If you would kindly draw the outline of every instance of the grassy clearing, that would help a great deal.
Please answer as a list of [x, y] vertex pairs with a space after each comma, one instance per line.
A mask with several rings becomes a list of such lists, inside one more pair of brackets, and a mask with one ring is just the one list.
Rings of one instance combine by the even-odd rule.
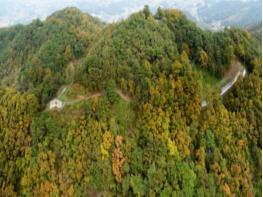
[[211, 91], [217, 90], [221, 91], [221, 88], [231, 81], [232, 80], [233, 80], [238, 73], [242, 73], [244, 69], [244, 67], [238, 60], [234, 60], [229, 67], [228, 71], [225, 73], [223, 78], [221, 79], [216, 78], [216, 77], [207, 71], [202, 69], [199, 67], [194, 67], [194, 68], [200, 75], [201, 82], [202, 86], [202, 93], [201, 93], [203, 98], [206, 98], [207, 92], [208, 89], [213, 90]]
[[[50, 111], [50, 113], [54, 113], [59, 114], [60, 118], [64, 120], [64, 122], [66, 122], [75, 119], [84, 115], [85, 115], [85, 110], [87, 110], [87, 106], [92, 106], [94, 101], [97, 103], [96, 112], [93, 112], [96, 114], [100, 116], [101, 115], [105, 117], [111, 117], [116, 121], [118, 129], [118, 133], [120, 133], [125, 134], [131, 127], [132, 129], [133, 122], [134, 124], [135, 115], [131, 106], [131, 103], [125, 100], [121, 97], [118, 98], [116, 102], [112, 105], [110, 105], [108, 101], [104, 102], [106, 98], [105, 96], [101, 95], [101, 96], [94, 98], [80, 100], [77, 102], [73, 102], [70, 104], [66, 104], [62, 110], [56, 111], [58, 110]], [[79, 98], [79, 94], [78, 96], [76, 89], [72, 88], [73, 87], [68, 87], [68, 89], [62, 94], [61, 94], [59, 98], [64, 100], [69, 101], [69, 99]], [[84, 90], [82, 93], [86, 92]], [[97, 101], [94, 100], [97, 99]], [[106, 109], [108, 110], [103, 110]]]
[[127, 131], [133, 124], [135, 117], [135, 115], [133, 111], [130, 103], [126, 101], [121, 98], [120, 98], [117, 103], [115, 103], [112, 109], [112, 114], [115, 118], [121, 130], [122, 129], [123, 131]]
[[[122, 96], [119, 95], [117, 101], [111, 106], [105, 95], [98, 93], [96, 94], [101, 94], [93, 98], [91, 93], [88, 92], [84, 87], [77, 84], [71, 84], [73, 85], [64, 86], [59, 90], [57, 95], [59, 99], [65, 102], [65, 106], [64, 106], [63, 110], [58, 110], [50, 111], [51, 114], [56, 114], [60, 120], [64, 122], [65, 124], [69, 121], [71, 121], [85, 115], [86, 113], [90, 113], [100, 117], [101, 119], [105, 118], [114, 120], [116, 127], [116, 133], [123, 135], [127, 135], [131, 134], [135, 118], [135, 114], [132, 108], [130, 100], [126, 98], [126, 96], [121, 94]], [[94, 103], [96, 107], [96, 111], [92, 111], [91, 107]]]
[[220, 79], [217, 78], [213, 75], [207, 71], [203, 70], [200, 69], [200, 68], [196, 70], [200, 73], [201, 77], [201, 82], [203, 86], [208, 86], [208, 85], [212, 88], [216, 88], [220, 86]]
[[65, 105], [63, 109], [61, 110], [54, 110], [48, 111], [52, 114], [56, 113], [57, 118], [65, 124], [67, 124], [67, 122], [72, 122], [70, 121], [75, 120], [85, 115], [85, 105], [90, 104], [91, 101], [89, 100], [82, 100], [84, 101], [77, 102], [71, 105]]
[[90, 94], [84, 87], [79, 84], [73, 84], [66, 86], [62, 87], [58, 93], [58, 98], [64, 102], [80, 99], [84, 97], [88, 97]]
[[221, 80], [216, 77], [207, 71], [202, 69], [198, 67], [194, 67], [197, 72], [199, 73], [202, 87], [202, 95], [205, 99], [208, 88], [209, 89], [213, 90], [219, 88], [220, 88]]

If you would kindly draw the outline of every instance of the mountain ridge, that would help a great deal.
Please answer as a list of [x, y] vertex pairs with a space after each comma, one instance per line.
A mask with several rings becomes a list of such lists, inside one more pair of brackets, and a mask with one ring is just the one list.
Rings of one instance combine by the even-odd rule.
[[[43, 79], [32, 78], [23, 76], [37, 71], [43, 76], [50, 72], [56, 74], [51, 78], [61, 85], [66, 78], [62, 80], [57, 76], [58, 72], [67, 73], [76, 70], [70, 62], [75, 59], [84, 58], [84, 64], [80, 64], [78, 72], [80, 74], [85, 69], [84, 76], [79, 76], [78, 80], [83, 81], [84, 78], [89, 78], [100, 82], [99, 87], [103, 87], [109, 79], [114, 78], [116, 72], [114, 67], [119, 67], [119, 64], [133, 64], [132, 67], [137, 66], [145, 60], [152, 64], [157, 60], [164, 59], [169, 65], [185, 50], [190, 61], [196, 64], [201, 64], [199, 54], [201, 51], [205, 56], [209, 57], [206, 64], [209, 64], [208, 70], [213, 74], [221, 77], [230, 63], [232, 56], [234, 43], [231, 44], [231, 30], [214, 33], [200, 29], [198, 26], [188, 20], [183, 13], [177, 10], [165, 10], [159, 9], [155, 16], [145, 9], [137, 13], [132, 15], [126, 20], [114, 24], [106, 24], [76, 8], [71, 7], [56, 12], [50, 16], [43, 22], [36, 20], [29, 25], [23, 26], [17, 26], [9, 29], [19, 29], [13, 35], [15, 39], [8, 43], [14, 43], [9, 45], [4, 42], [5, 38], [5, 33], [8, 29], [3, 30], [0, 32], [3, 38], [2, 44], [0, 50], [2, 57], [2, 67], [9, 63], [6, 58], [8, 53], [13, 52], [17, 63], [7, 67], [10, 74], [2, 71], [3, 78], [2, 83], [5, 81], [27, 84], [19, 88], [23, 90], [31, 89], [33, 84], [41, 84]], [[23, 50], [22, 56], [18, 55], [20, 50], [22, 50], [22, 45], [28, 45]], [[208, 50], [207, 45], [214, 42], [217, 43]], [[136, 37], [142, 37], [142, 43], [137, 43]], [[51, 50], [57, 50], [56, 55], [51, 52]], [[16, 71], [11, 73], [13, 66]], [[89, 73], [90, 71], [97, 72], [97, 74]], [[55, 89], [49, 93], [55, 94]], [[108, 71], [103, 73], [100, 69]], [[218, 41], [223, 38], [224, 42]], [[228, 44], [230, 48], [224, 47]], [[31, 56], [26, 55], [31, 52]], [[32, 83], [32, 80], [37, 82]], [[192, 39], [190, 42], [188, 38]], [[8, 51], [9, 48], [13, 49]]]

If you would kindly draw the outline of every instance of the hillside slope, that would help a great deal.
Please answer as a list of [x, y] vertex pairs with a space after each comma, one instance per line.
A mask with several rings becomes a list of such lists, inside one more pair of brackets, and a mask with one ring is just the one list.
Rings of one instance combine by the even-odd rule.
[[[129, 80], [138, 82], [142, 80], [141, 75], [145, 75], [148, 72], [158, 75], [160, 71], [170, 72], [168, 65], [181, 58], [200, 68], [204, 71], [208, 71], [212, 75], [219, 79], [224, 75], [232, 61], [237, 58], [247, 63], [253, 59], [253, 55], [258, 55], [257, 47], [252, 44], [253, 40], [246, 32], [239, 29], [231, 29], [220, 32], [213, 33], [209, 31], [204, 31], [186, 18], [182, 12], [175, 10], [163, 10], [159, 9], [155, 16], [146, 15], [147, 10], [134, 14], [126, 20], [116, 24], [106, 27], [102, 33], [98, 38], [85, 59], [86, 74], [84, 75], [83, 83], [87, 82], [86, 86], [89, 86], [94, 89], [99, 89], [103, 87], [109, 79], [113, 79], [117, 80], [119, 85], [127, 86]], [[143, 80], [141, 85], [146, 84]]]
[[94, 35], [103, 28], [104, 24], [90, 16], [81, 12], [75, 8], [68, 8], [55, 13], [43, 22], [36, 20], [30, 24], [25, 26], [17, 26], [6, 29], [0, 30], [0, 72], [1, 84], [10, 86], [11, 85], [21, 90], [30, 90], [35, 89], [36, 93], [43, 98], [43, 102], [46, 102], [47, 100], [61, 84], [65, 82], [66, 77], [63, 73], [65, 72], [66, 66], [69, 62], [79, 58], [85, 53], [92, 40]]
[[252, 35], [257, 41], [259, 46], [262, 47], [261, 44], [262, 46], [262, 26], [261, 22], [257, 24], [253, 24], [246, 27], [247, 31], [249, 31]]

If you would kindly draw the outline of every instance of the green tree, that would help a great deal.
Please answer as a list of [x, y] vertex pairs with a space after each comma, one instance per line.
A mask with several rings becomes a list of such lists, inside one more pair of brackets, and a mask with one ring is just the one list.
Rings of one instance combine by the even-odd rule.
[[116, 88], [116, 84], [114, 80], [111, 80], [107, 83], [106, 88], [106, 95], [111, 104], [115, 103], [117, 101], [118, 97], [116, 90], [117, 90]]
[[73, 57], [72, 49], [71, 46], [67, 45], [65, 51], [65, 57], [67, 62], [71, 61]]
[[146, 19], [150, 17], [148, 16], [151, 16], [151, 13], [148, 5], [145, 5], [143, 11], [144, 14]]
[[163, 19], [164, 15], [164, 13], [162, 9], [160, 8], [162, 7], [158, 7], [155, 17], [155, 18], [159, 20]]

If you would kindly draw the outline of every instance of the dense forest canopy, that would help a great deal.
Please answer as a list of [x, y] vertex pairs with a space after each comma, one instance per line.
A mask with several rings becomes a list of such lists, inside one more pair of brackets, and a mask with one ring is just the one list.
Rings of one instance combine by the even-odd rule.
[[49, 100], [61, 84], [65, 83], [66, 77], [60, 73], [67, 73], [64, 71], [71, 68], [67, 68], [67, 66], [70, 62], [81, 57], [92, 42], [94, 35], [105, 25], [96, 19], [88, 15], [82, 13], [78, 10], [74, 8], [70, 8], [62, 11], [54, 13], [43, 22], [36, 20], [26, 26], [16, 26], [0, 31], [0, 54], [1, 68], [0, 77], [3, 78], [2, 83], [5, 85], [12, 85], [23, 91], [31, 90], [34, 89], [34, 92], [42, 98], [42, 104]]
[[246, 27], [246, 28], [258, 42], [259, 46], [262, 47], [262, 22], [259, 23], [250, 25]]
[[[261, 90], [261, 52], [255, 36], [244, 30], [229, 28], [219, 32], [212, 32], [203, 30], [187, 19], [181, 11], [169, 9], [158, 9], [154, 16], [146, 5], [143, 10], [118, 23], [106, 24], [74, 8], [69, 8], [56, 12], [44, 21], [36, 20], [29, 24], [0, 29], [0, 141], [0, 196], [261, 196], [261, 160], [262, 115]], [[211, 83], [224, 79], [232, 64], [237, 61], [241, 62], [248, 72], [244, 79], [240, 78], [228, 94], [221, 98], [218, 88]], [[69, 87], [60, 98], [66, 104], [62, 110], [50, 110], [46, 107], [62, 86]], [[204, 108], [200, 107], [204, 96], [209, 104]]]

